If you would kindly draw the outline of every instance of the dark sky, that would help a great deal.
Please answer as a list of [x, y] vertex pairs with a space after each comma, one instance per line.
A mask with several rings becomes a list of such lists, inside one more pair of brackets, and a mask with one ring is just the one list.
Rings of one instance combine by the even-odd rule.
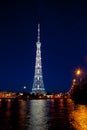
[[18, 91], [22, 91], [25, 84], [27, 87], [27, 91], [31, 92], [34, 77], [35, 59], [36, 52], [37, 30], [37, 25], [40, 21], [41, 27], [42, 58], [43, 74], [44, 84], [46, 91], [66, 92], [70, 89], [72, 79], [74, 76], [74, 70], [79, 67], [83, 69], [86, 74], [87, 70], [87, 4], [85, 1], [81, 2], [76, 0], [71, 2], [71, 0], [67, 1], [59, 0], [27, 0], [29, 1], [15, 0], [3, 0], [0, 4], [0, 90], [7, 91], [5, 90]]

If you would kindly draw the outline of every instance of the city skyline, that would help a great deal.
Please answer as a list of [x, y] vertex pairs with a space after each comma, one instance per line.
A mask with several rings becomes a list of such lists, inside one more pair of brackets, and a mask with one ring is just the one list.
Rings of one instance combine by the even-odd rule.
[[78, 1], [73, 2], [65, 1], [67, 2], [54, 0], [55, 1], [44, 0], [20, 1], [1, 1], [0, 16], [1, 17], [0, 24], [0, 90], [5, 91], [23, 91], [23, 86], [27, 87], [26, 91], [31, 92], [33, 82], [33, 78], [35, 62], [35, 54], [36, 56], [35, 50], [36, 50], [35, 46], [37, 39], [37, 25], [39, 21], [41, 25], [41, 41], [43, 48], [42, 47], [43, 78], [44, 82], [46, 91], [62, 92], [66, 92], [70, 89], [72, 82], [73, 77], [75, 77], [74, 72], [76, 68], [81, 68], [86, 75], [87, 71], [87, 40], [87, 12], [86, 3]]

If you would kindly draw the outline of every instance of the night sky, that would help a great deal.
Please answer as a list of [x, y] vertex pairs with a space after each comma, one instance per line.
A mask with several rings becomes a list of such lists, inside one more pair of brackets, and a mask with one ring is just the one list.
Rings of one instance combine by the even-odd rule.
[[66, 92], [70, 89], [72, 79], [75, 75], [74, 74], [74, 70], [79, 67], [83, 69], [85, 75], [87, 71], [87, 4], [85, 1], [81, 2], [76, 0], [71, 2], [66, 0], [30, 0], [26, 1], [18, 0], [8, 0], [4, 1], [0, 2], [0, 91], [23, 91], [23, 86], [27, 86], [26, 92], [31, 92], [34, 77], [35, 61], [36, 52], [37, 32], [37, 25], [39, 21], [41, 28], [41, 39], [42, 47], [41, 45], [42, 55], [42, 60], [43, 74], [44, 86], [47, 92], [53, 91], [54, 92]]

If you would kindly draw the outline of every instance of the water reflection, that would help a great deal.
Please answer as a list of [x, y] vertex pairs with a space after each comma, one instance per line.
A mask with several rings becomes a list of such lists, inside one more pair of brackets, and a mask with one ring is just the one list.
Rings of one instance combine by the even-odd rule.
[[17, 101], [13, 100], [0, 101], [0, 130], [87, 130], [87, 106], [85, 105], [75, 105], [73, 101], [70, 99], [55, 99], [57, 100], [51, 99], [47, 99], [49, 100], [30, 100], [26, 101], [22, 100]]
[[74, 111], [70, 114], [70, 117], [71, 129], [75, 128], [73, 129], [77, 130], [87, 130], [87, 106], [85, 105], [77, 105]]
[[[8, 130], [6, 129], [10, 128], [10, 121], [11, 113], [10, 109], [11, 105], [11, 101], [9, 100], [3, 102], [1, 100], [1, 104], [2, 103], [0, 109], [0, 129], [4, 128], [2, 129], [4, 130]], [[3, 109], [2, 107], [3, 105]]]
[[27, 101], [19, 100], [18, 105], [19, 103], [18, 110], [18, 114], [17, 112], [18, 116], [18, 120], [17, 125], [18, 123], [17, 128], [21, 130], [25, 130], [26, 128], [26, 102]]
[[28, 129], [29, 130], [43, 130], [47, 129], [47, 125], [46, 127], [47, 122], [46, 109], [46, 100], [31, 100], [30, 103], [30, 112], [28, 116], [30, 117], [28, 121], [29, 121], [28, 124], [29, 122]]
[[0, 109], [2, 104], [2, 99], [0, 99]]
[[48, 107], [50, 108], [48, 112], [48, 122], [49, 130], [58, 130], [56, 129], [61, 130], [69, 130], [70, 129], [69, 118], [69, 114], [71, 111], [72, 109], [73, 111], [73, 103], [71, 99], [70, 100], [64, 99], [56, 99], [58, 100], [54, 100], [54, 103], [52, 100], [52, 105], [49, 101], [50, 106]]

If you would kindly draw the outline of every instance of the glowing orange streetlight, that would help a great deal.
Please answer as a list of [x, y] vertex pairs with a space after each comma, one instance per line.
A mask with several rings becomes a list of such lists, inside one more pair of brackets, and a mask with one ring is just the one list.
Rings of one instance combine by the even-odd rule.
[[79, 67], [77, 70], [76, 68], [75, 74], [77, 78], [77, 82], [79, 82], [80, 78], [81, 74], [82, 76], [82, 71]]
[[82, 70], [81, 69], [77, 69], [76, 72], [76, 76], [80, 76], [82, 74]]

